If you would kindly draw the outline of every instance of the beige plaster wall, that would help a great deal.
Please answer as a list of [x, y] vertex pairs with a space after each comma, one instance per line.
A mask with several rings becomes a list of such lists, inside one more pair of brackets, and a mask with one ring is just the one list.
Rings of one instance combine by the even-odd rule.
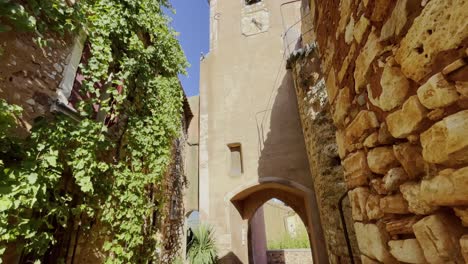
[[193, 96], [188, 98], [188, 102], [193, 116], [188, 126], [187, 137], [185, 149], [185, 173], [188, 182], [188, 186], [185, 191], [184, 196], [184, 205], [187, 218], [191, 212], [199, 210], [199, 140], [199, 96]]
[[[309, 190], [313, 189], [298, 113], [296, 100], [291, 75], [285, 71], [285, 54], [282, 36], [284, 30], [280, 5], [288, 1], [265, 0], [258, 6], [245, 9], [243, 1], [215, 1], [211, 3], [211, 51], [201, 63], [200, 98], [200, 211], [201, 220], [213, 224], [216, 229], [216, 235], [221, 257], [227, 256], [223, 260], [247, 262], [247, 221], [242, 219], [240, 213], [228, 200], [238, 192], [243, 190], [242, 186], [248, 186], [267, 179], [278, 179], [295, 183]], [[228, 147], [229, 143], [241, 143], [244, 171], [240, 177], [229, 176], [230, 152]], [[285, 9], [296, 10], [289, 15], [298, 16], [299, 3], [295, 3], [296, 9], [289, 7]], [[257, 33], [251, 17], [262, 23]], [[308, 196], [305, 204], [310, 205], [312, 196]], [[310, 216], [311, 209], [307, 208], [303, 210]], [[250, 13], [252, 8], [258, 10], [256, 14]], [[282, 16], [288, 16], [289, 11], [285, 11]]]

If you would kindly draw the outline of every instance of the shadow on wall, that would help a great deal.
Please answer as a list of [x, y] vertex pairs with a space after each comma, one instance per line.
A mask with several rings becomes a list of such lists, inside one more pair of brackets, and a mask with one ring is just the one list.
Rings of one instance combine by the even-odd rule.
[[[310, 188], [312, 187], [312, 180], [310, 176], [304, 140], [297, 105], [297, 101], [291, 74], [288, 70], [285, 74], [279, 87], [270, 112], [266, 112], [259, 122], [259, 134], [261, 147], [258, 170], [259, 179], [266, 177], [275, 177], [293, 181]], [[268, 131], [268, 123], [270, 123]]]
[[239, 258], [232, 252], [229, 252], [229, 253], [222, 257], [218, 260], [218, 264], [243, 264]]

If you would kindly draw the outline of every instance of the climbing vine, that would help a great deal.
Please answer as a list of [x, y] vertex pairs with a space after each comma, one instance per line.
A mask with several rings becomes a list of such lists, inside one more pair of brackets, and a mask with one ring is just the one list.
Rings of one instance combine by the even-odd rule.
[[168, 27], [168, 19], [161, 9], [170, 7], [166, 0], [83, 0], [75, 2], [58, 0], [41, 1], [37, 0], [12, 1], [4, 0], [0, 2], [0, 31], [17, 30], [35, 31], [40, 45], [48, 45], [42, 36], [51, 30], [60, 34], [76, 34], [77, 30], [83, 30], [87, 33], [91, 56], [80, 69], [85, 78], [80, 92], [87, 96], [76, 107], [81, 118], [78, 122], [64, 116], [46, 117], [36, 123], [28, 139], [24, 140], [13, 136], [21, 109], [0, 100], [0, 256], [4, 253], [9, 243], [21, 244], [24, 260], [41, 262], [46, 254], [52, 254], [63, 233], [77, 222], [84, 230], [97, 221], [102, 225], [102, 236], [107, 238], [103, 246], [107, 256], [106, 263], [146, 263], [157, 262], [158, 255], [157, 246], [161, 243], [155, 223], [164, 218], [161, 208], [165, 203], [163, 178], [171, 161], [173, 141], [180, 133], [183, 94], [176, 74], [184, 73], [187, 63], [173, 30]]

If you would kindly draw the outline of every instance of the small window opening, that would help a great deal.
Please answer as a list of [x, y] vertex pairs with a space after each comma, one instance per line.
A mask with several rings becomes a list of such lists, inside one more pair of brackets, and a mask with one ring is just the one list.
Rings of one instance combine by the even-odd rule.
[[258, 3], [262, 1], [263, 0], [245, 0], [246, 5], [250, 5]]
[[229, 144], [228, 146], [230, 150], [230, 176], [240, 176], [243, 172], [242, 152], [240, 143], [232, 143], [234, 144]]

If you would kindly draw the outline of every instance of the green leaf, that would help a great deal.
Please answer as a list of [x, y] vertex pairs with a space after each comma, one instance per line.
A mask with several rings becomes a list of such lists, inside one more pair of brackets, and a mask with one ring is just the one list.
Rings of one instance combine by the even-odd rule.
[[0, 212], [6, 211], [11, 207], [12, 203], [10, 199], [6, 197], [2, 196], [4, 197], [0, 197]]
[[31, 174], [27, 175], [27, 177], [29, 184], [35, 184], [37, 180], [38, 176], [38, 174], [36, 173], [29, 173]]

